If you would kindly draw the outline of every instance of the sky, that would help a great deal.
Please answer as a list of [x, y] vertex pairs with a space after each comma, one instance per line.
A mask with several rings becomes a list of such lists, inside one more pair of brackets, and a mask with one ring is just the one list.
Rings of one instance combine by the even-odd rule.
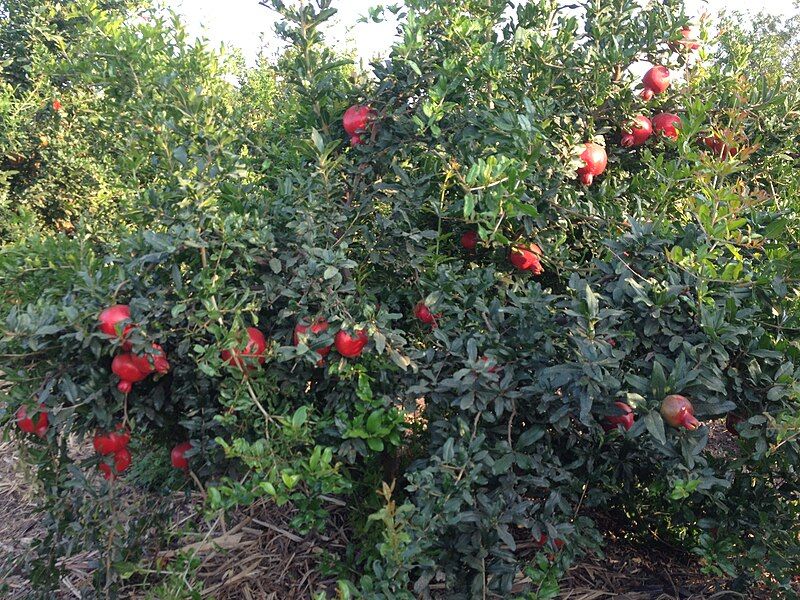
[[[258, 4], [258, 0], [165, 0], [168, 5], [184, 15], [191, 35], [207, 37], [215, 45], [223, 44], [241, 49], [248, 63], [253, 65], [261, 48], [266, 45], [268, 54], [277, 48], [273, 35], [274, 13]], [[329, 38], [341, 47], [356, 48], [359, 58], [366, 63], [375, 56], [386, 51], [392, 40], [396, 30], [393, 24], [356, 24], [358, 17], [366, 15], [368, 8], [380, 3], [391, 4], [392, 0], [334, 0], [334, 7], [340, 10], [329, 33]], [[706, 11], [716, 13], [722, 9], [733, 10], [764, 10], [778, 14], [794, 13], [793, 0], [686, 0], [686, 5], [690, 14], [698, 15]]]

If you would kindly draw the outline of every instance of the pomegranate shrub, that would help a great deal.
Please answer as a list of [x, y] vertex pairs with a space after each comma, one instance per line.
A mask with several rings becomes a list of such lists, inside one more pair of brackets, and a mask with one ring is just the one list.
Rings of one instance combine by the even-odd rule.
[[[211, 514], [267, 497], [299, 508], [293, 525], [301, 534], [325, 524], [324, 496], [342, 496], [351, 518], [353, 547], [339, 557], [341, 585], [366, 598], [412, 598], [444, 587], [446, 598], [506, 597], [523, 571], [542, 595], [555, 594], [558, 574], [576, 557], [603, 544], [598, 521], [645, 542], [657, 536], [695, 553], [705, 569], [745, 584], [762, 575], [778, 591], [787, 591], [798, 547], [791, 531], [796, 520], [798, 352], [793, 336], [799, 266], [784, 242], [797, 232], [796, 207], [786, 200], [798, 187], [786, 154], [792, 143], [775, 111], [781, 110], [744, 71], [728, 81], [722, 74], [746, 60], [706, 62], [673, 43], [689, 22], [678, 7], [607, 11], [594, 2], [579, 3], [589, 29], [548, 1], [523, 3], [509, 19], [506, 2], [408, 0], [399, 13], [403, 34], [369, 78], [324, 46], [319, 28], [332, 14], [328, 0], [296, 6], [265, 1], [282, 16], [279, 31], [289, 46], [275, 64], [247, 74], [236, 96], [188, 95], [145, 161], [128, 157], [146, 183], [124, 228], [77, 263], [61, 258], [69, 276], [44, 287], [36, 300], [8, 308], [0, 348], [10, 383], [8, 421], [25, 406], [19, 439], [45, 486], [50, 528], [30, 575], [43, 588], [57, 584], [56, 560], [80, 544], [109, 558], [94, 580], [98, 590], [117, 590], [130, 564], [149, 559], [148, 519], [127, 514], [113, 499], [122, 482], [162, 492], [204, 484]], [[653, 94], [643, 100], [639, 78], [625, 68], [643, 57], [686, 79], [646, 80]], [[711, 423], [731, 416], [736, 450], [709, 447]], [[710, 152], [702, 140], [728, 131], [737, 153]], [[93, 441], [95, 454], [75, 453], [67, 439]], [[633, 119], [654, 129], [634, 133]]]

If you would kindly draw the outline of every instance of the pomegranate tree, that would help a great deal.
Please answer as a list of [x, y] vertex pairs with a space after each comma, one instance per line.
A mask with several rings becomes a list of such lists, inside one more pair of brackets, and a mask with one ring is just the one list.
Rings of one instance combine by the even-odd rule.
[[600, 175], [605, 171], [607, 164], [607, 155], [604, 147], [592, 142], [588, 142], [583, 145], [580, 157], [585, 164], [578, 169], [578, 174], [582, 183], [586, 185], [591, 185], [595, 177]]
[[666, 423], [675, 428], [684, 428], [688, 430], [695, 430], [700, 426], [700, 422], [694, 417], [694, 408], [690, 401], [685, 397], [681, 395], [668, 395], [662, 402], [660, 412]]

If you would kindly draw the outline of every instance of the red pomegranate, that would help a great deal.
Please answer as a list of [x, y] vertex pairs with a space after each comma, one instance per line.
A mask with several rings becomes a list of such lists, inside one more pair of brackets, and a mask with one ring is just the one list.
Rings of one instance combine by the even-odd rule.
[[433, 326], [435, 329], [436, 325], [436, 319], [442, 315], [433, 315], [430, 310], [422, 300], [415, 305], [414, 310], [414, 316], [424, 324]]
[[623, 414], [609, 416], [605, 417], [603, 427], [607, 432], [615, 429], [621, 424], [625, 430], [630, 430], [634, 423], [635, 417], [632, 409], [628, 404], [621, 402], [615, 402], [615, 405]]
[[[496, 365], [489, 366], [487, 370], [490, 373], [494, 373], [498, 372], [500, 368], [499, 366], [495, 364]], [[486, 356], [482, 356], [480, 360], [488, 364], [490, 359]]]
[[139, 369], [136, 363], [136, 359], [131, 353], [123, 353], [115, 357], [112, 362], [112, 372], [119, 377], [120, 381], [117, 386], [120, 391], [127, 394], [132, 390], [132, 384], [142, 381], [148, 376], [149, 372], [144, 372]]
[[477, 231], [473, 230], [469, 230], [462, 234], [461, 239], [461, 244], [464, 249], [471, 252], [475, 250], [479, 241], [479, 237]]
[[622, 135], [621, 144], [624, 147], [634, 147], [643, 145], [653, 133], [653, 126], [650, 119], [641, 114], [634, 117], [631, 124], [627, 125], [624, 129], [625, 133]]
[[97, 453], [104, 456], [125, 449], [128, 445], [130, 441], [130, 433], [121, 423], [116, 426], [115, 431], [108, 433], [96, 433], [93, 440], [93, 446]]
[[607, 155], [605, 149], [601, 146], [591, 142], [583, 144], [580, 158], [584, 161], [584, 166], [579, 168], [577, 172], [582, 183], [586, 185], [591, 185], [595, 177], [603, 173], [607, 165]]
[[186, 441], [175, 446], [171, 452], [171, 462], [173, 466], [178, 469], [185, 470], [189, 470], [189, 461], [185, 454], [186, 452], [192, 450], [192, 442]]
[[653, 117], [652, 122], [654, 133], [662, 135], [673, 140], [677, 140], [679, 135], [679, 130], [682, 125], [681, 119], [677, 115], [670, 113], [662, 113]]
[[[545, 546], [549, 540], [549, 535], [542, 533], [540, 538], [532, 537], [532, 541], [535, 547], [541, 548]], [[560, 539], [555, 539], [553, 543], [559, 551], [565, 545], [564, 541]]]
[[233, 364], [241, 370], [250, 370], [255, 367], [253, 357], [257, 360], [258, 364], [265, 364], [266, 339], [262, 332], [256, 328], [252, 327], [248, 327], [246, 331], [248, 339], [243, 351], [237, 350], [222, 350], [221, 357], [226, 364]]
[[[124, 340], [127, 338], [134, 326], [131, 324], [126, 324], [123, 330], [119, 331], [120, 324], [125, 321], [129, 321], [131, 317], [129, 305], [114, 305], [101, 312], [99, 316], [100, 326], [100, 330], [107, 335]], [[123, 342], [123, 350], [127, 351], [132, 346], [127, 342]]]
[[[310, 330], [312, 336], [317, 336], [325, 332], [330, 327], [328, 322], [324, 317], [319, 317], [312, 322], [310, 326], [304, 323], [300, 322], [295, 326], [293, 337], [293, 342], [296, 347], [300, 341], [300, 335], [307, 335], [309, 330]], [[316, 352], [323, 358], [329, 354], [333, 346], [331, 345], [317, 349]]]
[[16, 422], [21, 431], [28, 433], [32, 433], [41, 438], [44, 438], [49, 424], [49, 419], [44, 404], [40, 404], [39, 411], [36, 416], [36, 421], [27, 415], [27, 407], [24, 405], [20, 406], [16, 413]]
[[103, 475], [104, 478], [108, 480], [115, 478], [117, 474], [122, 473], [130, 467], [132, 463], [132, 457], [130, 451], [126, 448], [114, 452], [114, 464], [113, 468], [105, 462], [101, 461], [98, 466]]
[[737, 154], [738, 150], [735, 146], [731, 146], [726, 143], [717, 135], [713, 135], [702, 138], [704, 145], [709, 148], [714, 155], [723, 159], [726, 159]]
[[155, 371], [159, 373], [164, 374], [169, 371], [170, 366], [165, 353], [160, 345], [153, 343], [152, 347], [155, 352], [151, 355], [133, 355], [133, 360], [136, 367], [141, 371], [148, 374]]
[[355, 146], [364, 142], [361, 135], [367, 132], [370, 122], [374, 119], [375, 113], [370, 107], [363, 105], [354, 105], [347, 109], [343, 116], [343, 126], [347, 134], [350, 136], [351, 144]]
[[726, 417], [725, 426], [727, 431], [732, 435], [736, 437], [740, 437], [740, 434], [736, 426], [740, 423], [744, 421], [744, 420], [741, 416], [735, 413], [728, 413]]
[[694, 417], [694, 409], [691, 403], [686, 397], [679, 395], [669, 395], [662, 400], [661, 410], [661, 414], [665, 421], [671, 426], [677, 428], [682, 427], [689, 430], [695, 430], [700, 426], [700, 422]]
[[334, 344], [339, 354], [347, 358], [354, 358], [359, 356], [367, 344], [369, 340], [365, 330], [360, 330], [356, 331], [353, 337], [341, 329], [336, 335], [334, 339]]
[[643, 77], [644, 89], [640, 96], [645, 100], [649, 100], [655, 95], [663, 93], [670, 86], [670, 72], [666, 67], [658, 65], [653, 67], [647, 71]]
[[57, 99], [55, 99], [52, 104], [52, 106], [53, 110], [57, 112], [61, 110], [62, 106], [62, 103]]
[[536, 275], [541, 275], [544, 271], [540, 261], [542, 254], [540, 247], [534, 243], [530, 243], [527, 247], [520, 245], [516, 245], [512, 247], [509, 253], [509, 261], [518, 269], [524, 271], [529, 271]]

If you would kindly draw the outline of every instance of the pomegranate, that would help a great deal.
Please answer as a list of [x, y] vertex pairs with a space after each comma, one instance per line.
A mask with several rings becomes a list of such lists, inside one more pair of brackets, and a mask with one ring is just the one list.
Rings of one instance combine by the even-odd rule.
[[365, 330], [361, 330], [356, 331], [353, 337], [341, 329], [336, 335], [334, 339], [334, 344], [340, 355], [349, 358], [359, 357], [369, 340]]
[[[312, 322], [310, 326], [304, 323], [300, 322], [295, 326], [293, 337], [293, 342], [296, 347], [300, 341], [300, 335], [307, 335], [309, 330], [313, 336], [317, 336], [325, 332], [329, 327], [329, 323], [325, 318], [319, 317]], [[317, 349], [316, 352], [323, 358], [329, 354], [332, 348], [332, 344], [325, 347]]]
[[615, 429], [621, 424], [625, 430], [630, 430], [633, 425], [635, 418], [632, 408], [628, 404], [621, 402], [615, 402], [615, 406], [623, 413], [618, 415], [607, 416], [604, 420], [603, 427], [607, 432]]
[[435, 328], [436, 326], [436, 319], [442, 315], [433, 315], [430, 310], [422, 300], [414, 306], [414, 316], [423, 323], [427, 325], [430, 325]]
[[[248, 340], [243, 351], [235, 350], [223, 350], [220, 357], [228, 364], [233, 364], [241, 370], [251, 370], [255, 366], [252, 359], [256, 357], [258, 364], [264, 364], [265, 360], [264, 354], [266, 350], [266, 340], [264, 335], [256, 328], [252, 327], [248, 327], [246, 331], [248, 336]], [[249, 360], [242, 360], [246, 358]]]
[[130, 309], [128, 305], [114, 305], [101, 312], [99, 316], [100, 326], [100, 330], [107, 335], [118, 338], [123, 341], [123, 350], [128, 351], [131, 347], [130, 343], [124, 341], [128, 336], [134, 327], [132, 324], [127, 324], [120, 332], [119, 328], [121, 323], [125, 321], [129, 321], [131, 317], [130, 313]]
[[178, 469], [185, 470], [189, 470], [189, 461], [185, 454], [188, 451], [192, 449], [192, 444], [188, 441], [179, 444], [174, 447], [171, 452], [171, 462], [173, 466]]
[[653, 133], [653, 127], [650, 119], [641, 114], [634, 117], [631, 124], [624, 128], [625, 133], [622, 135], [621, 144], [624, 147], [634, 147], [643, 145]]
[[97, 453], [104, 456], [123, 450], [127, 447], [130, 441], [130, 432], [123, 428], [122, 424], [117, 424], [115, 432], [105, 433], [96, 433], [93, 440], [93, 446]]
[[529, 271], [536, 275], [541, 275], [544, 271], [540, 261], [542, 254], [540, 247], [534, 243], [530, 243], [527, 247], [520, 245], [516, 245], [511, 248], [509, 255], [509, 261], [518, 269], [524, 271]]
[[[532, 537], [532, 541], [535, 547], [541, 548], [545, 546], [549, 540], [549, 535], [542, 533], [540, 538]], [[565, 545], [564, 541], [560, 539], [555, 539], [553, 542], [556, 548], [559, 550]]]
[[680, 38], [670, 43], [669, 45], [672, 50], [677, 52], [682, 50], [687, 51], [695, 51], [699, 49], [701, 44], [697, 39], [691, 27], [685, 25], [680, 32]]
[[[494, 373], [498, 372], [500, 367], [499, 366], [495, 364], [496, 365], [489, 366], [487, 370], [490, 373]], [[488, 364], [490, 359], [486, 356], [482, 356], [481, 361]]]
[[136, 359], [131, 353], [123, 353], [115, 357], [112, 362], [112, 372], [119, 377], [120, 381], [117, 386], [120, 391], [127, 394], [132, 390], [132, 384], [142, 381], [148, 376], [149, 372], [144, 372], [139, 369], [137, 365]]
[[136, 367], [142, 372], [147, 373], [151, 373], [155, 371], [164, 374], [169, 371], [170, 366], [165, 353], [160, 345], [153, 343], [152, 347], [155, 352], [151, 355], [133, 355], [133, 361]]
[[670, 113], [662, 113], [653, 117], [652, 122], [654, 132], [673, 140], [677, 140], [679, 135], [679, 130], [682, 125], [681, 119], [677, 115]]
[[666, 67], [658, 65], [653, 67], [647, 71], [643, 77], [644, 89], [640, 96], [645, 100], [650, 100], [655, 95], [663, 93], [670, 86], [670, 72]]
[[57, 112], [61, 110], [62, 106], [61, 102], [57, 99], [55, 99], [52, 104], [52, 106], [53, 110]]
[[126, 448], [114, 452], [114, 464], [113, 468], [104, 461], [100, 462], [98, 466], [103, 475], [104, 478], [108, 480], [115, 478], [117, 474], [122, 473], [130, 467], [132, 463], [132, 457], [130, 451]]
[[736, 437], [740, 437], [740, 434], [736, 426], [740, 423], [744, 421], [743, 417], [735, 413], [728, 413], [726, 417], [725, 426], [727, 431], [732, 435]]
[[347, 109], [343, 116], [343, 126], [350, 139], [352, 145], [355, 146], [364, 143], [361, 135], [366, 133], [371, 121], [374, 119], [375, 113], [370, 107], [363, 105], [354, 105]]
[[601, 146], [591, 142], [583, 144], [580, 158], [584, 161], [584, 166], [579, 168], [577, 172], [582, 183], [586, 185], [591, 185], [595, 177], [603, 173], [607, 165], [607, 155], [605, 149]]
[[39, 410], [35, 423], [32, 418], [27, 416], [27, 407], [24, 405], [19, 407], [16, 413], [16, 421], [19, 428], [26, 433], [32, 433], [41, 438], [44, 438], [49, 424], [49, 419], [44, 404], [40, 404]]
[[700, 426], [700, 422], [694, 417], [694, 409], [690, 401], [682, 395], [669, 395], [662, 400], [661, 410], [661, 414], [665, 421], [671, 426], [677, 428], [683, 427], [689, 430], [695, 430]]
[[702, 138], [704, 145], [709, 148], [714, 155], [724, 159], [734, 156], [738, 153], [738, 149], [725, 143], [718, 135], [713, 135]]
[[479, 237], [477, 231], [473, 230], [469, 230], [462, 234], [460, 242], [463, 248], [470, 252], [475, 250], [479, 241]]

